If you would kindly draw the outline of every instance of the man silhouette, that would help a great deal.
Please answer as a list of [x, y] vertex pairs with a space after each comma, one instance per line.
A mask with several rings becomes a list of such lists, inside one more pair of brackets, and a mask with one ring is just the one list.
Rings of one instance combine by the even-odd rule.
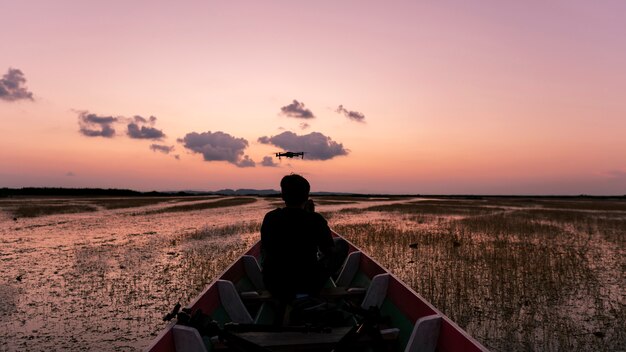
[[[340, 268], [348, 253], [348, 245], [343, 239], [333, 239], [330, 228], [323, 216], [315, 212], [313, 203], [309, 200], [310, 184], [303, 176], [292, 174], [283, 177], [280, 184], [282, 198], [285, 203], [285, 207], [272, 210], [265, 215], [261, 228], [261, 246], [263, 258], [263, 279], [266, 286], [273, 296], [284, 302], [288, 302], [300, 295], [317, 295], [329, 277]], [[318, 251], [322, 253], [318, 260]]]

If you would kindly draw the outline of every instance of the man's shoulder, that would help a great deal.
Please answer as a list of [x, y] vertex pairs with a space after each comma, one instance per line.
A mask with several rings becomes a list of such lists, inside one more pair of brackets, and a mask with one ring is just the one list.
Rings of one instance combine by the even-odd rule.
[[323, 222], [327, 222], [325, 218], [319, 213], [315, 212], [314, 211], [311, 215], [314, 220], [317, 221]]
[[324, 230], [328, 228], [328, 223], [326, 219], [320, 214], [316, 212], [312, 213], [310, 213], [309, 218], [309, 224], [318, 231], [326, 232], [326, 230]]
[[282, 208], [276, 208], [266, 213], [264, 217], [264, 223], [271, 223], [279, 221], [283, 218], [284, 212]]
[[276, 208], [266, 213], [265, 215], [266, 219], [268, 217], [276, 216], [278, 215], [282, 212], [282, 208]]

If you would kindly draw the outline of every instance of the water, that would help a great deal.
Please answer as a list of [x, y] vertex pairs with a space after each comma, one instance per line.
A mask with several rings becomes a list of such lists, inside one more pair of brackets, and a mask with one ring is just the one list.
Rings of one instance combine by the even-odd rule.
[[[327, 215], [331, 226], [348, 237], [455, 321], [486, 346], [494, 350], [557, 350], [562, 349], [625, 350], [625, 268], [626, 211], [595, 205], [530, 202], [434, 201], [403, 198], [383, 200], [341, 199], [319, 202], [317, 210]], [[158, 212], [174, 206], [194, 204], [199, 207], [225, 200], [214, 198], [188, 198], [132, 200], [134, 207], [114, 209], [131, 199], [0, 199], [0, 351], [47, 350], [142, 350], [164, 326], [161, 318], [178, 302], [186, 304], [256, 240], [262, 215], [279, 204], [278, 200], [257, 199], [252, 204], [177, 212]], [[11, 211], [24, 204], [44, 209], [49, 206], [91, 207], [90, 212], [14, 218]]]
[[[0, 351], [59, 349], [68, 350], [130, 350], [143, 348], [163, 325], [161, 318], [177, 301], [185, 302], [193, 297], [242, 251], [254, 241], [252, 233], [242, 233], [235, 236], [219, 236], [219, 231], [198, 241], [192, 236], [203, 230], [210, 235], [212, 230], [235, 224], [242, 226], [258, 221], [269, 208], [267, 201], [259, 200], [253, 204], [180, 213], [142, 214], [151, 210], [162, 209], [173, 204], [167, 203], [137, 208], [109, 210], [101, 209], [95, 212], [75, 214], [61, 214], [14, 220], [5, 210], [0, 221]], [[207, 251], [206, 264], [201, 265], [207, 277], [197, 279], [198, 270], [187, 272], [200, 249]]]

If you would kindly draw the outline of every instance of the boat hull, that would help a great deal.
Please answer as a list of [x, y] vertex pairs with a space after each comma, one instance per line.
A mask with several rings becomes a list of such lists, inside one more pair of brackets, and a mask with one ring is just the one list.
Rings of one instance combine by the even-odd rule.
[[[382, 314], [391, 318], [392, 326], [399, 328], [400, 332], [398, 337], [400, 350], [403, 351], [410, 337], [416, 322], [422, 318], [437, 315], [442, 318], [438, 337], [436, 341], [436, 350], [442, 352], [463, 352], [486, 351], [488, 350], [469, 335], [417, 293], [392, 274], [389, 274], [386, 295], [380, 309]], [[220, 306], [220, 295], [216, 280], [191, 302], [188, 307], [193, 311], [200, 309], [209, 315], [220, 316], [224, 315]], [[358, 270], [355, 280], [366, 284], [373, 279], [376, 275], [388, 273], [380, 264], [365, 254], [360, 254]], [[173, 328], [176, 324], [171, 322], [145, 350], [151, 352], [171, 352], [176, 350]], [[220, 276], [218, 280], [229, 280], [239, 287], [250, 288], [250, 282], [246, 278], [246, 271], [243, 260], [239, 258]], [[260, 243], [259, 241], [244, 254], [259, 258], [260, 254]], [[360, 250], [348, 241], [351, 253]]]

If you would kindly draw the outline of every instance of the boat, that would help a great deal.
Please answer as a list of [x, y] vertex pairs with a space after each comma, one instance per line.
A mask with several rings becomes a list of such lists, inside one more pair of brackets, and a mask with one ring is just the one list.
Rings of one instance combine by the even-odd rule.
[[218, 351], [395, 351], [414, 352], [418, 351], [463, 352], [486, 351], [488, 350], [417, 293], [348, 241], [350, 249], [349, 254], [338, 276], [323, 289], [320, 299], [299, 312], [322, 312], [326, 309], [342, 310], [343, 320], [321, 327], [319, 318], [314, 324], [289, 321], [289, 314], [293, 317], [296, 312], [291, 307], [280, 309], [264, 287], [258, 260], [260, 253], [260, 241], [254, 245], [228, 268], [181, 312], [179, 304], [166, 318], [174, 317], [145, 350], [149, 352]]

